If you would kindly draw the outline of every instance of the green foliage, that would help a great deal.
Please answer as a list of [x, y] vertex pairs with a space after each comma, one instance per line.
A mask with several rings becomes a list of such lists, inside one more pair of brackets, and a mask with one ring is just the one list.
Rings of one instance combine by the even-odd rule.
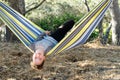
[[[34, 23], [46, 30], [48, 30], [55, 31], [53, 30], [57, 29], [57, 27], [58, 27], [66, 21], [71, 19], [75, 20], [76, 23], [81, 17], [82, 19], [83, 15], [84, 14], [80, 14], [79, 16], [73, 14], [65, 13], [65, 14], [57, 16], [51, 15], [48, 16], [43, 19], [39, 20], [41, 19], [36, 19], [35, 18]], [[91, 35], [89, 39], [90, 40], [92, 40], [98, 37], [99, 36], [99, 32], [98, 29], [95, 29]]]
[[[72, 14], [68, 13], [66, 13], [58, 16], [50, 15], [46, 17], [45, 17], [42, 19], [33, 19], [33, 22], [44, 29], [44, 30], [48, 30], [53, 31], [56, 29], [58, 28], [56, 27], [58, 27], [66, 21], [72, 19], [76, 22], [83, 17], [84, 14], [81, 13], [80, 15], [75, 15], [71, 13]], [[89, 40], [93, 40], [97, 38], [99, 36], [99, 32], [98, 29], [95, 29], [91, 35], [89, 39]], [[108, 25], [108, 23], [106, 24], [105, 25], [106, 21], [105, 21], [104, 25], [102, 26], [107, 27]], [[111, 38], [110, 36], [109, 40]]]
[[98, 29], [95, 29], [91, 35], [90, 34], [89, 40], [92, 40], [98, 37], [99, 36], [99, 32]]
[[[43, 29], [48, 30], [52, 30], [52, 31], [54, 30], [66, 21], [71, 19], [75, 20], [76, 23], [82, 16], [83, 18], [83, 14], [86, 14], [87, 12], [86, 5], [85, 7], [84, 0], [46, 0], [40, 7], [26, 14], [26, 17], [30, 19], [32, 19], [33, 22], [39, 26], [41, 26]], [[26, 10], [28, 10], [33, 7], [39, 4], [42, 0], [25, 0], [26, 6]], [[92, 0], [88, 0], [88, 4], [90, 8], [91, 9], [95, 7], [101, 0], [96, 0], [98, 1]], [[99, 35], [99, 33], [97, 29], [96, 30], [95, 29], [90, 37], [90, 40], [92, 40], [98, 37]], [[104, 23], [109, 22], [110, 18], [110, 14], [107, 12], [104, 18], [105, 19]], [[103, 25], [104, 29], [109, 25]], [[5, 2], [4, 0], [0, 0], [0, 1], [4, 1]], [[119, 2], [120, 4], [120, 1]]]
[[35, 24], [36, 24], [42, 27], [43, 29], [48, 30], [54, 30], [58, 28], [56, 27], [58, 27], [66, 21], [71, 19], [75, 20], [75, 22], [79, 20], [83, 15], [84, 14], [79, 14], [81, 15], [77, 16], [73, 14], [66, 13], [58, 16], [50, 15], [46, 17], [45, 18], [40, 20], [38, 19], [36, 19], [34, 20]]

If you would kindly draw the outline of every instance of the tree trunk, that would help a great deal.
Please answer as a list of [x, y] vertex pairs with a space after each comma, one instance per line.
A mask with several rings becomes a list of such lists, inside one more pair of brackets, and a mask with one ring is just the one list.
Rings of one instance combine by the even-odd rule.
[[[25, 4], [24, 0], [7, 0], [12, 8], [14, 9], [23, 15], [24, 15], [25, 11]], [[9, 41], [7, 42], [12, 41], [13, 42], [14, 41], [18, 41], [17, 37], [14, 35], [13, 34], [7, 27], [6, 32], [6, 41]]]
[[104, 35], [103, 38], [103, 43], [104, 45], [107, 44], [108, 39], [111, 28], [112, 24], [110, 23], [106, 30]]
[[11, 7], [23, 15], [25, 12], [25, 4], [24, 0], [8, 0], [9, 3]]
[[113, 0], [113, 2], [111, 6], [110, 11], [112, 19], [111, 21], [112, 25], [112, 43], [115, 45], [120, 45], [120, 12], [118, 2], [118, 0]]
[[98, 25], [98, 27], [97, 27], [99, 31], [99, 36], [98, 36], [101, 43], [103, 44], [103, 28], [102, 24], [103, 22], [103, 18]]

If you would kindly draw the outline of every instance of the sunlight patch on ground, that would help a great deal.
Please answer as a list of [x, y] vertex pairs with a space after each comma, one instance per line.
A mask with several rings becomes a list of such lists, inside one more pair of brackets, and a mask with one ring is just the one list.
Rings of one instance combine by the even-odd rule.
[[95, 61], [89, 61], [87, 60], [85, 61], [81, 62], [83, 61], [78, 62], [78, 66], [81, 67], [91, 66], [95, 65]]
[[17, 80], [14, 78], [9, 78], [6, 80]]

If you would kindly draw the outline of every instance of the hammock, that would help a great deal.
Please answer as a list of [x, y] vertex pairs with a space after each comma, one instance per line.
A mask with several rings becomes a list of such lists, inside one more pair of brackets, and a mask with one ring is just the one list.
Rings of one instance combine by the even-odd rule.
[[[104, 16], [104, 15], [106, 11], [109, 7], [112, 1], [113, 0], [104, 0], [102, 1], [92, 10], [76, 23], [69, 33], [51, 50], [46, 54], [48, 55], [53, 54], [57, 54], [61, 52], [62, 51], [70, 49], [81, 44], [85, 43], [88, 38]], [[1, 19], [8, 27], [20, 40], [31, 52], [35, 52], [33, 50], [28, 47], [31, 44], [36, 41], [40, 34], [44, 32], [44, 30], [27, 19], [16, 11], [14, 10], [10, 7], [1, 2], [0, 3], [0, 17]]]

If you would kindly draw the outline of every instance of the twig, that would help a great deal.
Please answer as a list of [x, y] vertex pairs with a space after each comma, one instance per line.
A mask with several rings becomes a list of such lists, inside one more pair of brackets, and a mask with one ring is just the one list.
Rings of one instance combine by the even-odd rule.
[[25, 14], [37, 8], [43, 4], [46, 0], [44, 0], [36, 6], [26, 11]]

